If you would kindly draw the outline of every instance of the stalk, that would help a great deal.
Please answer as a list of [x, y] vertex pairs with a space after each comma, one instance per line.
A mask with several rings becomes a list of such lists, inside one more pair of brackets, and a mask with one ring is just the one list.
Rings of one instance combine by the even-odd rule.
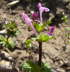
[[38, 42], [39, 44], [39, 58], [38, 62], [39, 66], [41, 66], [42, 60], [42, 42]]
[[42, 12], [40, 10], [40, 23], [42, 26], [43, 22], [42, 24], [43, 21], [42, 16]]

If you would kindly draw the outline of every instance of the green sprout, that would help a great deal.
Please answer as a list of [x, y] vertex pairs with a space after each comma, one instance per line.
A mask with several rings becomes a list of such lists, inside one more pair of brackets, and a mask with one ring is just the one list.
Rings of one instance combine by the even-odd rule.
[[14, 41], [13, 41], [11, 37], [7, 39], [7, 38], [2, 35], [0, 35], [0, 45], [4, 46], [2, 47], [10, 48], [14, 48], [16, 45]]
[[13, 21], [9, 22], [11, 23], [5, 24], [5, 26], [4, 26], [7, 31], [7, 34], [10, 36], [17, 36], [20, 32], [17, 27], [16, 23]]

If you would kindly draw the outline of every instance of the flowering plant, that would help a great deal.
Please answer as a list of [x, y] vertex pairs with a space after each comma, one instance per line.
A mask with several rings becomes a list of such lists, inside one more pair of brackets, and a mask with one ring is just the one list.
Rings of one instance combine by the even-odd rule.
[[[33, 31], [35, 36], [34, 37], [30, 37], [29, 41], [28, 40], [26, 40], [26, 45], [27, 45], [27, 47], [31, 47], [31, 44], [30, 43], [32, 43], [31, 41], [33, 41], [33, 40], [37, 41], [39, 43], [39, 60], [38, 62], [41, 67], [41, 63], [42, 63], [42, 42], [47, 42], [49, 40], [53, 38], [53, 32], [54, 32], [55, 26], [51, 26], [51, 27], [49, 27], [49, 32], [45, 31], [45, 28], [46, 28], [46, 24], [43, 23], [43, 17], [42, 17], [43, 12], [49, 12], [50, 10], [49, 8], [46, 8], [46, 7], [42, 6], [42, 4], [41, 3], [38, 3], [37, 7], [38, 7], [39, 10], [39, 12], [34, 12], [32, 13], [32, 18], [34, 19], [32, 20], [31, 18], [29, 18], [29, 16], [26, 13], [22, 13], [20, 15], [23, 21], [24, 21], [24, 23], [31, 27], [33, 32]], [[32, 40], [30, 41], [30, 40]], [[27, 43], [27, 42], [29, 42]], [[30, 42], [30, 43], [29, 43]], [[27, 44], [28, 44], [28, 45]]]

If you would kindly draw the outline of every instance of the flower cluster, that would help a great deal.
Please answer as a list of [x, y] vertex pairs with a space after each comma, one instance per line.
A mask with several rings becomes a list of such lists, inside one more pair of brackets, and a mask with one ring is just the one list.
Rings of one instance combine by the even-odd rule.
[[[42, 16], [43, 12], [49, 12], [50, 11], [49, 8], [47, 8], [41, 5], [43, 4], [39, 3], [38, 2], [37, 8], [38, 6], [39, 12], [33, 12], [32, 15], [32, 19], [25, 13], [21, 13], [22, 20], [26, 23], [24, 24], [26, 24], [31, 27], [35, 34], [37, 34], [37, 32], [33, 24], [32, 25], [32, 21], [37, 21], [41, 24], [39, 25], [43, 25], [43, 17]], [[46, 33], [49, 35], [53, 35], [54, 29], [55, 31], [55, 26], [50, 26], [49, 28], [49, 32]]]

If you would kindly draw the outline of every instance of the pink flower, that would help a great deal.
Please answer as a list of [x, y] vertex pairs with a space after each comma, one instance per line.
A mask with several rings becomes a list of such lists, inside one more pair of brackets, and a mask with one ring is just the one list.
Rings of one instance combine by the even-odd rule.
[[49, 12], [50, 11], [49, 8], [43, 7], [41, 3], [38, 3], [38, 5], [39, 11], [44, 12]]
[[26, 24], [28, 24], [30, 26], [32, 22], [32, 21], [28, 16], [27, 14], [23, 13], [20, 14], [20, 15], [22, 19], [25, 23]]
[[55, 31], [55, 26], [50, 26], [49, 28], [49, 32], [46, 33], [49, 35], [53, 35], [54, 29]]
[[39, 20], [39, 13], [38, 12], [34, 12], [33, 14], [32, 12], [32, 19], [35, 20]]
[[48, 32], [44, 31], [44, 33], [49, 34], [47, 35], [52, 36], [53, 35], [55, 30], [55, 26], [51, 26], [50, 25], [49, 30]]
[[41, 3], [40, 4], [39, 2], [37, 8], [38, 6], [40, 14], [40, 18], [41, 24], [43, 22], [42, 15], [43, 12], [49, 12], [50, 11], [49, 8], [43, 7]]
[[22, 19], [25, 23], [26, 24], [31, 27], [35, 34], [37, 34], [37, 33], [32, 23], [32, 21], [28, 16], [27, 14], [23, 13], [20, 14], [20, 15]]

